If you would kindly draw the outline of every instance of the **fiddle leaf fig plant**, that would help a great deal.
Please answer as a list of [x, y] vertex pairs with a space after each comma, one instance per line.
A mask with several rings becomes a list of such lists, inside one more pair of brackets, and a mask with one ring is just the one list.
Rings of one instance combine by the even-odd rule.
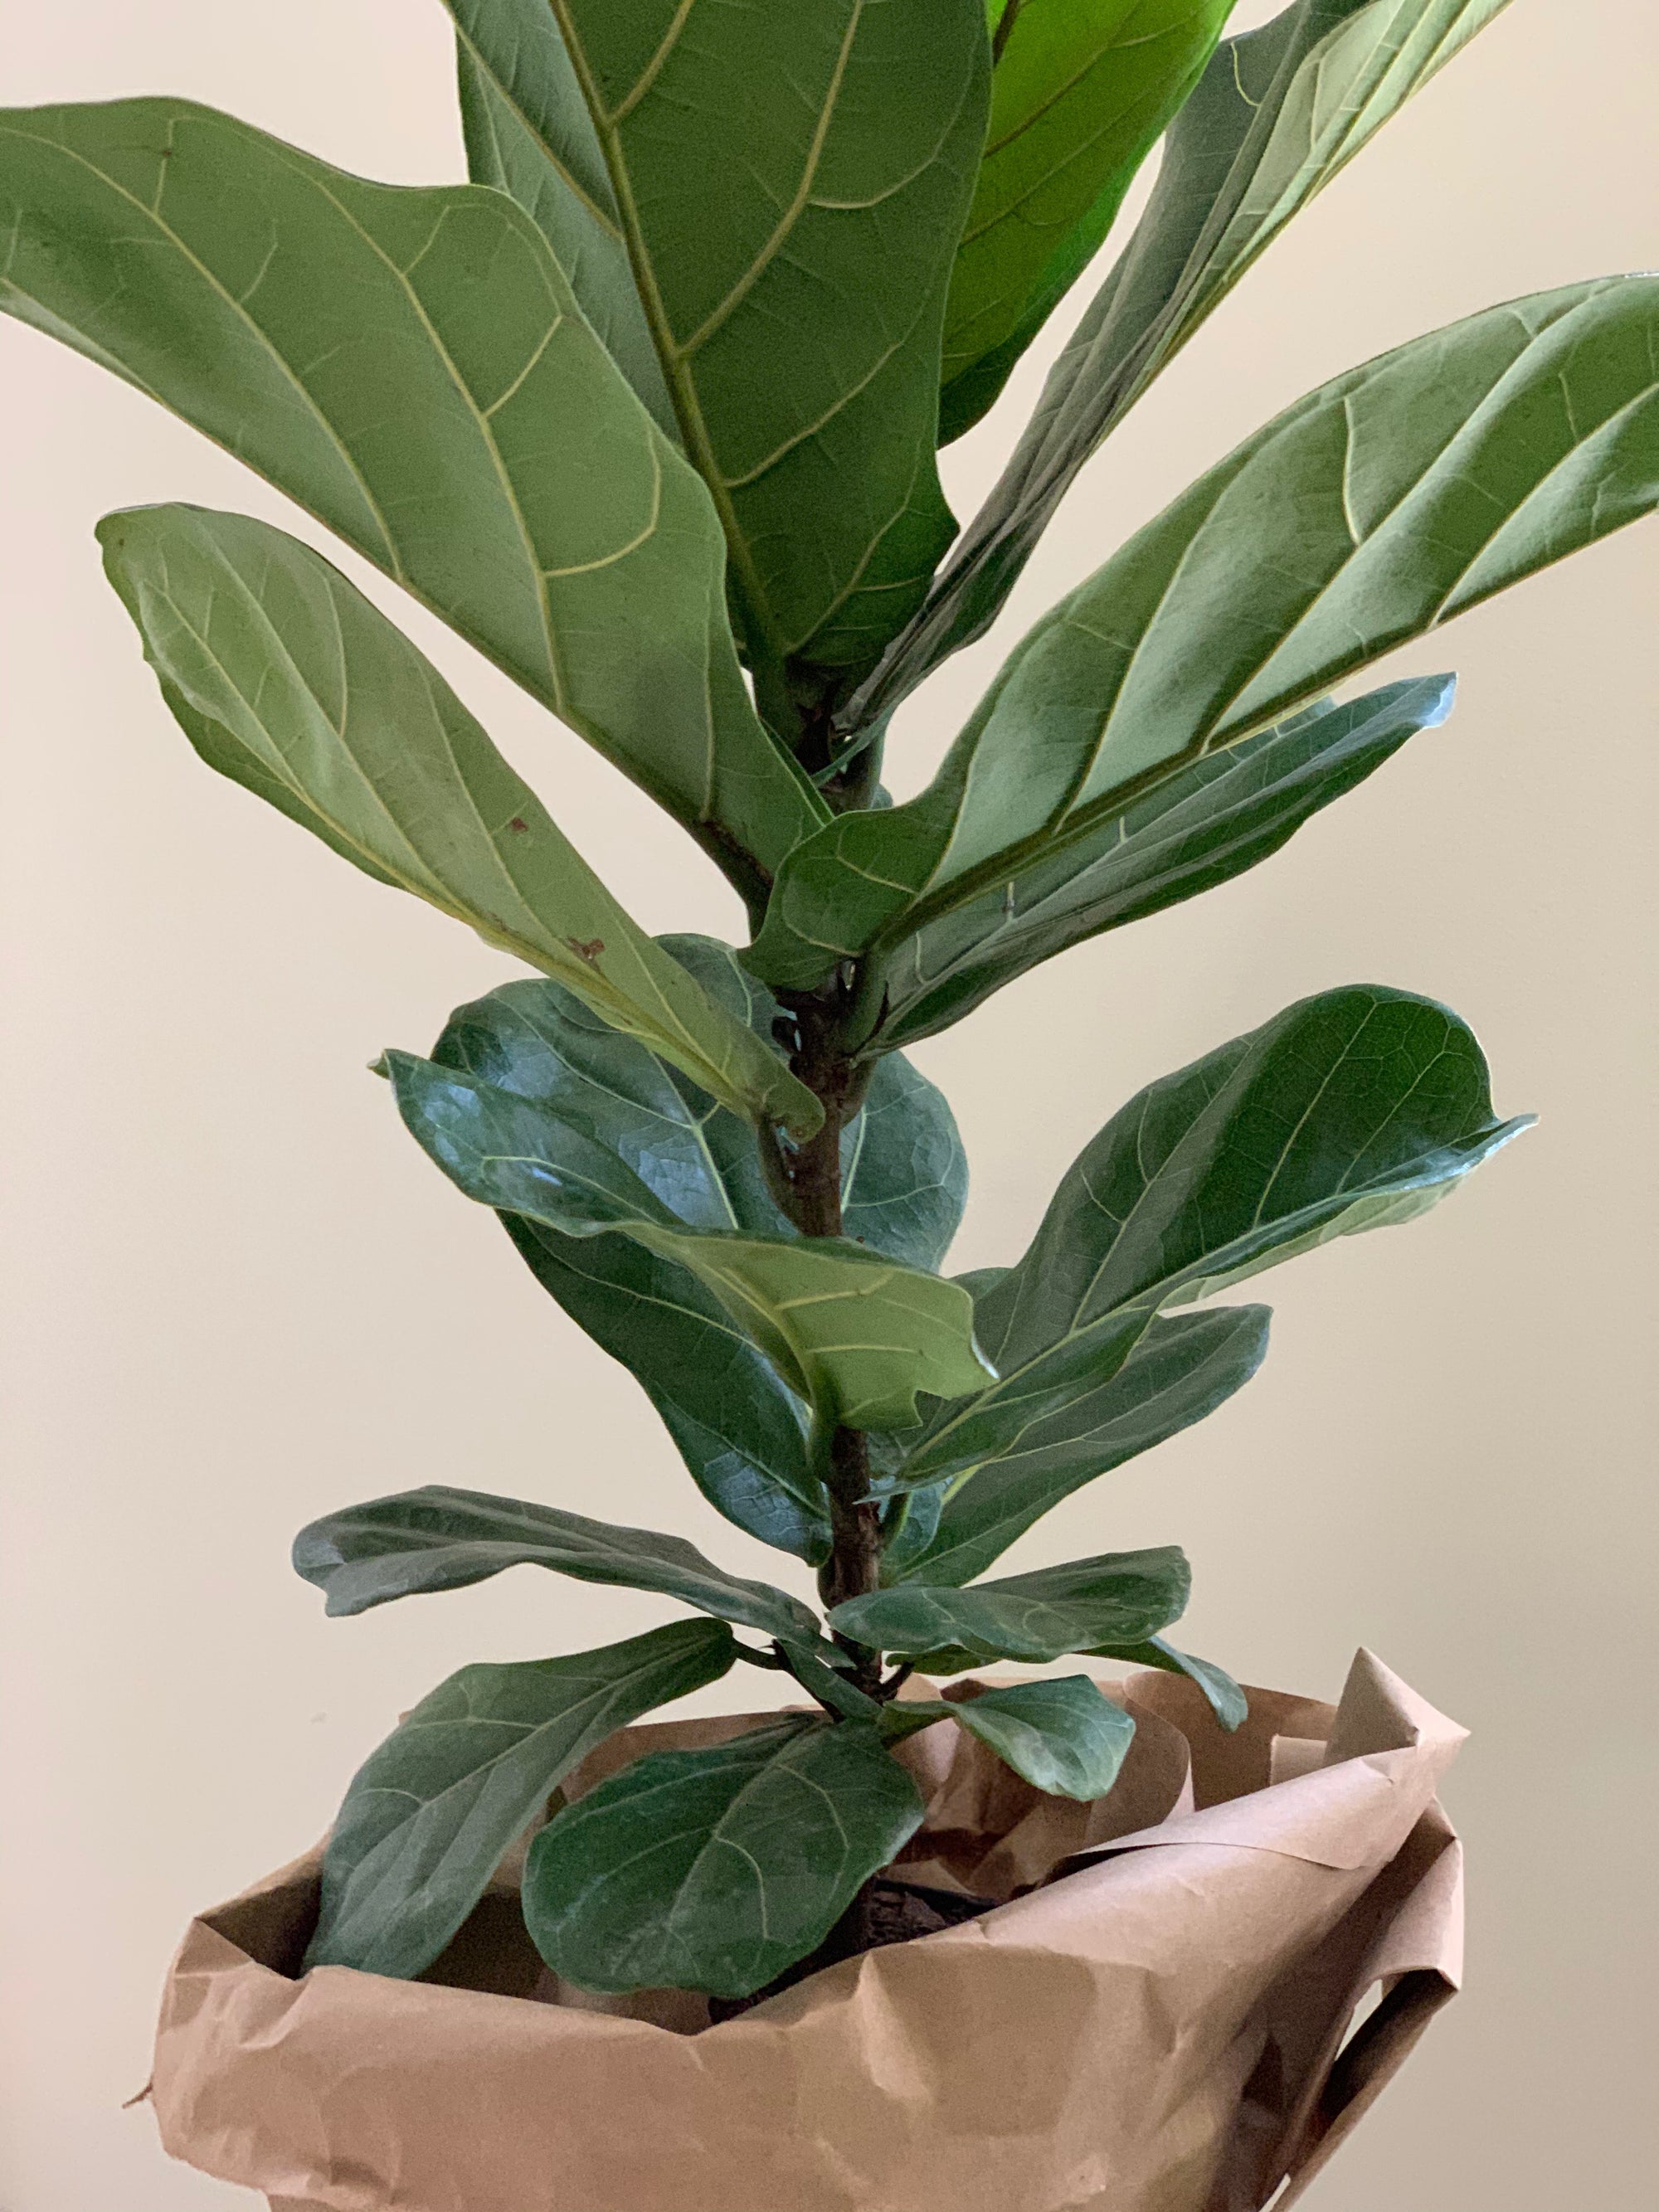
[[[1607, 276], [1496, 307], [1345, 374], [1285, 410], [1120, 546], [1016, 644], [931, 781], [895, 805], [880, 784], [891, 711], [950, 653], [988, 629], [1077, 471], [1285, 226], [1504, 0], [1296, 0], [1265, 27], [1228, 39], [1224, 0], [810, 0], [735, 10], [674, 0], [451, 0], [470, 182], [416, 189], [370, 183], [192, 102], [155, 98], [0, 114], [0, 307], [118, 374], [216, 439], [452, 627], [652, 796], [723, 872], [741, 908], [740, 944], [642, 931], [558, 829], [555, 761], [532, 788], [420, 651], [318, 550], [263, 521], [175, 504], [111, 514], [98, 528], [106, 569], [189, 744], [375, 881], [426, 898], [529, 970], [453, 1012], [428, 1053], [392, 1048], [376, 1063], [404, 1127], [459, 1193], [495, 1214], [538, 1282], [647, 1392], [706, 1501], [780, 1554], [779, 1583], [734, 1575], [679, 1537], [435, 1481], [346, 1507], [301, 1532], [294, 1564], [337, 1616], [527, 1567], [675, 1600], [690, 1617], [579, 1655], [464, 1668], [418, 1702], [353, 1780], [328, 1845], [311, 1961], [410, 1978], [430, 1967], [520, 1842], [526, 1927], [556, 1973], [595, 1991], [671, 1985], [738, 2002], [817, 1958], [923, 1820], [905, 1738], [960, 1726], [1036, 1789], [1090, 1800], [1111, 1789], [1134, 1723], [1085, 1662], [1101, 1659], [1182, 1673], [1234, 1729], [1246, 1699], [1224, 1670], [1170, 1642], [1191, 1579], [1173, 1545], [998, 1574], [1006, 1551], [1073, 1493], [1224, 1404], [1264, 1357], [1268, 1311], [1217, 1295], [1320, 1243], [1424, 1212], [1527, 1124], [1497, 1114], [1476, 1039], [1445, 1007], [1374, 984], [1324, 989], [1151, 1085], [1103, 1120], [1013, 1265], [948, 1275], [967, 1168], [947, 1102], [903, 1054], [1042, 961], [1237, 876], [1451, 710], [1453, 678], [1429, 673], [1335, 695], [1459, 611], [1659, 506], [1659, 278]], [[1156, 188], [1064, 349], [990, 500], [958, 533], [937, 453], [981, 419], [1098, 247], [1160, 140]], [[605, 1737], [745, 1663], [787, 1678], [777, 1718], [564, 1787]], [[926, 1689], [1003, 1660], [1081, 1667], [1032, 1680]]]

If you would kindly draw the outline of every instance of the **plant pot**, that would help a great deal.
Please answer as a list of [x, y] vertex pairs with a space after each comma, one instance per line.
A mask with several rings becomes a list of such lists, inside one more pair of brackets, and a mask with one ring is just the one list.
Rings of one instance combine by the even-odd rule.
[[[1347, 2133], [1456, 1985], [1462, 1893], [1459, 1849], [1433, 1793], [1463, 1734], [1362, 1652], [1338, 1707], [1255, 1689], [1246, 1726], [1229, 1738], [1184, 1678], [1144, 1673], [1113, 1687], [1140, 1722], [1130, 1759], [1111, 1795], [1088, 1806], [1043, 1796], [947, 1722], [903, 1747], [928, 1798], [927, 1819], [897, 1868], [905, 1879], [1007, 1900], [964, 1924], [842, 1961], [713, 2027], [703, 1999], [677, 1991], [599, 1998], [557, 1983], [524, 1936], [510, 1863], [439, 1963], [417, 1984], [326, 1967], [295, 1978], [316, 1907], [318, 1852], [192, 1923], [169, 1978], [159, 2033], [153, 2096], [167, 2149], [213, 2175], [267, 2193], [272, 2212], [1258, 2212], [1288, 2176], [1287, 2207]], [[578, 1793], [642, 1751], [716, 1741], [750, 1723], [746, 1717], [635, 1727], [600, 1747], [574, 1780]], [[1380, 1984], [1382, 2000], [1352, 2033], [1356, 2012]]]

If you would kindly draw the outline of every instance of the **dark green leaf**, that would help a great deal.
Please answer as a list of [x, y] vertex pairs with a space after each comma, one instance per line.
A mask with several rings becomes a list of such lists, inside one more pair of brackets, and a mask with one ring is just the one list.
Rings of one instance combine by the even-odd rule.
[[1135, 1304], [1153, 1310], [1196, 1300], [1334, 1237], [1415, 1217], [1448, 1195], [1478, 1164], [1528, 1125], [1528, 1119], [1496, 1120], [1484, 1055], [1465, 1024], [1433, 1002], [1381, 986], [1318, 994], [1138, 1094], [1094, 1139], [1064, 1176], [1030, 1250], [980, 1304], [980, 1327], [1011, 1364], [1052, 1345], [1056, 1318], [1070, 1329]]
[[[592, 128], [548, 9], [503, 6], [501, 0], [449, 0], [456, 22], [458, 87], [470, 175], [474, 182], [507, 191], [537, 222], [598, 337], [666, 436], [678, 445], [680, 434], [634, 277], [616, 202]], [[518, 16], [511, 40], [501, 38], [503, 20]]]
[[832, 1608], [828, 1617], [833, 1628], [860, 1643], [910, 1659], [923, 1674], [944, 1674], [1002, 1657], [1039, 1663], [1112, 1642], [1141, 1642], [1181, 1616], [1190, 1592], [1190, 1571], [1180, 1548], [1167, 1547], [1127, 1553], [1103, 1555], [964, 1589], [905, 1584], [849, 1600]]
[[907, 1544], [904, 1532], [884, 1558], [884, 1578], [891, 1582], [959, 1585], [975, 1579], [1048, 1511], [1081, 1486], [1206, 1417], [1250, 1379], [1266, 1353], [1269, 1316], [1267, 1307], [1254, 1306], [1195, 1313], [1154, 1322], [1109, 1380], [1093, 1391], [1083, 1387], [1074, 1399], [1015, 1436], [989, 1459], [950, 1485], [931, 1530]]
[[1285, 226], [1419, 89], [1506, 4], [1506, 0], [1296, 0], [1268, 25], [1223, 43], [1169, 134], [1155, 192], [1134, 235], [1050, 374], [1036, 413], [1003, 475], [925, 603], [853, 710], [866, 720], [881, 719], [941, 659], [989, 628], [1066, 489], [1112, 428]]
[[1201, 478], [1038, 623], [1014, 650], [927, 789], [902, 807], [842, 816], [808, 839], [786, 862], [750, 959], [756, 973], [775, 985], [809, 987], [844, 958], [866, 951], [862, 1029], [877, 1027], [888, 964], [916, 932], [1081, 840], [1092, 841], [1162, 780], [1272, 725], [1382, 655], [1659, 505], [1659, 276], [1601, 279], [1510, 304], [1410, 343], [1320, 388], [1271, 422]]
[[[502, 1215], [504, 1224], [540, 1283], [648, 1391], [706, 1497], [740, 1528], [817, 1565], [828, 1554], [830, 1534], [823, 1487], [808, 1446], [809, 1409], [690, 1271], [621, 1235], [574, 1238], [520, 1215]], [[555, 984], [511, 983], [455, 1012], [434, 1051], [434, 1061], [538, 1103], [607, 1146], [689, 1225], [793, 1235], [763, 1184], [754, 1133], [629, 1038], [606, 1027]], [[966, 1191], [966, 1159], [944, 1097], [897, 1054], [878, 1066], [864, 1108], [843, 1135], [843, 1202], [848, 1234], [875, 1250], [921, 1268], [936, 1266], [954, 1232]], [[724, 945], [682, 935], [662, 942], [716, 1003], [766, 1037], [778, 1009]]]
[[[799, 1683], [822, 1705], [845, 1719], [877, 1721], [884, 1710], [878, 1702], [861, 1691], [848, 1678], [852, 1661], [836, 1647], [824, 1647], [827, 1657], [797, 1643], [787, 1648], [788, 1668]], [[836, 1660], [836, 1665], [829, 1664], [830, 1657]]]
[[[945, 295], [985, 135], [989, 61], [980, 0], [919, 0], [875, 8], [858, 0], [793, 0], [787, 8], [697, 9], [655, 0], [471, 0], [461, 12], [471, 41], [497, 69], [562, 37], [590, 113], [688, 453], [709, 483], [726, 532], [741, 628], [769, 712], [787, 722], [791, 663], [848, 681], [864, 674], [915, 606], [953, 530], [933, 461]], [[567, 88], [550, 60], [536, 69], [560, 90], [549, 130], [556, 158], [574, 136]]]
[[332, 566], [302, 544], [259, 520], [168, 505], [115, 514], [98, 526], [107, 573], [134, 619], [169, 702], [210, 765], [273, 802], [378, 880], [406, 889], [472, 927], [488, 941], [555, 976], [632, 1040], [642, 1058], [659, 1052], [742, 1115], [811, 1127], [820, 1109], [772, 1048], [634, 923], [568, 841], [431, 663]]
[[1204, 1693], [1221, 1726], [1231, 1733], [1241, 1726], [1249, 1712], [1246, 1693], [1230, 1674], [1214, 1664], [1175, 1649], [1159, 1636], [1140, 1642], [1101, 1645], [1085, 1656], [1109, 1658], [1125, 1663], [1183, 1674], [1194, 1681]]
[[618, 1155], [540, 1103], [398, 1052], [385, 1058], [405, 1122], [438, 1165], [471, 1198], [574, 1237], [621, 1232], [655, 1255], [690, 1270], [771, 1361], [788, 1387], [812, 1405], [824, 1431], [836, 1425], [900, 1430], [915, 1422], [917, 1393], [951, 1396], [976, 1387], [988, 1372], [972, 1346], [970, 1299], [951, 1282], [890, 1261], [845, 1239], [809, 1240], [687, 1227]]
[[1111, 1120], [1067, 1171], [1025, 1256], [976, 1301], [975, 1331], [1000, 1379], [959, 1407], [944, 1408], [906, 1457], [905, 1480], [920, 1483], [981, 1465], [1037, 1432], [1065, 1437], [1073, 1406], [1112, 1382], [1159, 1310], [1200, 1298], [1334, 1237], [1413, 1218], [1449, 1194], [1477, 1164], [1528, 1124], [1495, 1120], [1486, 1062], [1470, 1030], [1446, 1009], [1408, 994], [1372, 986], [1322, 994], [1144, 1090]]
[[[766, 1188], [753, 1128], [719, 1106], [709, 1092], [666, 1070], [639, 1042], [597, 1020], [556, 986], [522, 982], [507, 985], [455, 1012], [434, 1050], [433, 1060], [540, 1104], [611, 1149], [689, 1226], [786, 1237], [792, 1231]], [[947, 1103], [935, 1086], [896, 1054], [878, 1066], [863, 1109], [842, 1133], [842, 1199], [847, 1235], [877, 1252], [925, 1270], [939, 1267], [959, 1223], [967, 1188], [966, 1158]], [[722, 1012], [768, 1040], [779, 1009], [726, 946], [709, 939], [681, 934], [659, 941], [678, 968], [686, 969]]]
[[1016, 975], [1078, 943], [1215, 887], [1274, 854], [1310, 817], [1370, 775], [1418, 731], [1438, 725], [1451, 710], [1455, 678], [1433, 677], [1405, 681], [1346, 704], [1315, 708], [1200, 761], [1169, 780], [1097, 831], [1029, 866], [915, 934], [885, 971], [888, 999], [880, 1033], [884, 1042], [911, 1042], [952, 1024]]
[[961, 434], [988, 408], [1021, 350], [1103, 240], [1134, 173], [1194, 84], [1212, 49], [1233, 0], [1024, 0], [1017, 9], [996, 62], [986, 149], [952, 275], [945, 325], [941, 399], [941, 441]]
[[467, 1587], [520, 1564], [534, 1565], [583, 1581], [653, 1591], [782, 1642], [817, 1643], [820, 1626], [811, 1608], [780, 1589], [728, 1574], [681, 1538], [618, 1526], [544, 1505], [434, 1485], [374, 1500], [325, 1516], [305, 1528], [294, 1542], [293, 1564], [298, 1575], [325, 1593], [330, 1617], [350, 1616], [403, 1596]]
[[823, 1486], [808, 1443], [809, 1411], [714, 1297], [687, 1270], [621, 1236], [569, 1238], [522, 1216], [503, 1214], [502, 1223], [539, 1282], [604, 1348], [636, 1376], [664, 1420], [702, 1492], [725, 1516], [757, 1539], [818, 1565], [829, 1554], [830, 1533]]
[[1048, 1792], [1087, 1802], [1107, 1794], [1116, 1779], [1134, 1734], [1134, 1723], [1128, 1714], [1085, 1676], [1078, 1675], [992, 1688], [962, 1702], [895, 1701], [883, 1709], [882, 1730], [888, 1741], [898, 1740], [942, 1718], [952, 1718], [984, 1742], [1028, 1782]]
[[407, 587], [623, 769], [690, 829], [753, 901], [787, 850], [827, 811], [757, 721], [744, 690], [724, 611], [722, 533], [705, 488], [641, 407], [587, 324], [540, 230], [502, 193], [475, 185], [389, 188], [343, 173], [230, 118], [176, 99], [8, 112], [0, 125], [0, 307], [112, 368], [225, 445]]
[[462, 1668], [416, 1707], [353, 1778], [325, 1850], [319, 1920], [305, 1959], [306, 1967], [331, 1964], [397, 1978], [413, 1978], [430, 1965], [472, 1910], [498, 1863], [567, 1773], [615, 1729], [720, 1677], [735, 1660], [738, 1646], [723, 1622], [678, 1622], [604, 1649], [557, 1660]]
[[649, 1753], [557, 1814], [532, 1845], [524, 1882], [526, 1922], [540, 1953], [557, 1973], [582, 1987], [615, 1992], [647, 1985], [690, 1988], [730, 1998], [750, 1995], [817, 1948], [869, 1875], [890, 1861], [920, 1825], [924, 1808], [913, 1780], [884, 1748], [872, 1723], [790, 1719], [706, 1750]]

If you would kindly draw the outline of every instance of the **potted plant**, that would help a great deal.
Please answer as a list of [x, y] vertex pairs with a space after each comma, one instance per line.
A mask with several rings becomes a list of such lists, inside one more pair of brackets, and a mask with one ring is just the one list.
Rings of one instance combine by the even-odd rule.
[[[425, 1484], [344, 1509], [301, 1533], [295, 1562], [337, 1614], [527, 1565], [679, 1598], [695, 1618], [580, 1656], [464, 1669], [417, 1703], [354, 1781], [325, 1850], [196, 1926], [168, 1986], [155, 2092], [169, 2146], [283, 2207], [351, 2212], [1235, 2212], [1312, 2174], [1448, 1989], [1456, 1857], [1432, 1791], [1458, 1733], [1366, 1657], [1337, 1710], [1238, 1685], [1169, 1640], [1188, 1583], [1175, 1547], [1000, 1575], [1006, 1548], [1079, 1486], [1212, 1411], [1255, 1371], [1267, 1316], [1211, 1295], [1317, 1243], [1424, 1211], [1525, 1124], [1496, 1115], [1479, 1046], [1444, 1007], [1380, 987], [1325, 991], [1146, 1090], [1105, 1121], [1012, 1267], [945, 1277], [966, 1174], [949, 1107], [902, 1055], [1044, 958], [1238, 874], [1450, 708], [1449, 677], [1332, 698], [1378, 657], [1659, 501], [1658, 279], [1607, 277], [1491, 310], [1321, 386], [1203, 477], [1027, 634], [924, 791], [894, 805], [879, 781], [893, 708], [994, 618], [1076, 472], [1277, 234], [1502, 0], [1298, 0], [1264, 28], [1223, 41], [1226, 0], [805, 0], [742, 10], [651, 0], [452, 0], [472, 183], [426, 189], [366, 184], [213, 111], [167, 99], [9, 112], [0, 128], [0, 305], [112, 367], [230, 447], [439, 614], [659, 800], [725, 872], [749, 915], [745, 946], [642, 933], [431, 665], [326, 560], [267, 524], [175, 506], [112, 514], [100, 527], [106, 568], [194, 749], [380, 880], [423, 896], [537, 971], [453, 1013], [432, 1051], [380, 1062], [405, 1127], [465, 1194], [495, 1210], [542, 1285], [643, 1383], [709, 1503], [814, 1577], [817, 1594], [732, 1576], [680, 1540], [489, 1492]], [[976, 421], [1105, 235], [1133, 175], [1162, 138], [1158, 184], [986, 507], [957, 537], [933, 455]], [[721, 1723], [644, 1718], [739, 1663], [789, 1677], [785, 1710]], [[1076, 1660], [1057, 1680], [981, 1679], [985, 1666]], [[1381, 1979], [1385, 2004], [1344, 2049], [1357, 1998]]]

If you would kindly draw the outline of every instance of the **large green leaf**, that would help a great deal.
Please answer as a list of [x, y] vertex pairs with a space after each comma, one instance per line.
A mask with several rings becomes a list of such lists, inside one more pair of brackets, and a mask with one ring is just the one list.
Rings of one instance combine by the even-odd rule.
[[1253, 1306], [1183, 1315], [1152, 1323], [1121, 1364], [1094, 1389], [1083, 1379], [1075, 1397], [1012, 1431], [994, 1456], [956, 1480], [921, 1545], [906, 1545], [903, 1534], [884, 1557], [884, 1580], [959, 1585], [980, 1575], [1035, 1522], [1077, 1489], [1206, 1417], [1253, 1376], [1267, 1350], [1269, 1310]]
[[[808, 1447], [809, 1411], [714, 1296], [684, 1267], [620, 1235], [577, 1239], [514, 1214], [503, 1222], [540, 1283], [647, 1389], [706, 1497], [739, 1527], [817, 1565], [827, 1553], [830, 1533], [823, 1488]], [[753, 1131], [552, 983], [510, 983], [454, 1013], [433, 1052], [434, 1061], [538, 1101], [617, 1152], [682, 1219], [693, 1225], [790, 1236], [762, 1177]], [[896, 1053], [880, 1062], [861, 1110], [842, 1135], [843, 1206], [847, 1233], [872, 1249], [921, 1268], [937, 1267], [954, 1232], [966, 1192], [966, 1163], [949, 1107], [938, 1090]], [[765, 1037], [778, 1010], [725, 945], [684, 935], [663, 943], [717, 1002]]]
[[1274, 854], [1307, 819], [1382, 766], [1414, 733], [1443, 722], [1451, 707], [1455, 680], [1438, 676], [1407, 680], [1342, 705], [1316, 707], [1194, 763], [1085, 837], [1034, 862], [917, 932], [884, 971], [888, 1000], [880, 1032], [884, 1043], [911, 1042], [950, 1025], [1024, 971], [1078, 943], [1218, 886]]
[[753, 957], [757, 974], [799, 988], [867, 949], [865, 1026], [878, 1020], [887, 962], [916, 931], [1114, 822], [1160, 780], [1271, 725], [1388, 652], [1659, 505], [1659, 276], [1605, 279], [1516, 301], [1413, 342], [1320, 388], [1269, 423], [1194, 485], [1036, 624], [1010, 657], [927, 790], [902, 807], [841, 817], [799, 847], [783, 869]]
[[[1319, 994], [1145, 1090], [1115, 1115], [1066, 1173], [1026, 1255], [975, 1300], [975, 1330], [1000, 1379], [959, 1406], [943, 1408], [905, 1460], [904, 1480], [915, 1484], [973, 1468], [1045, 1436], [1056, 1438], [1055, 1479], [1068, 1471], [1066, 1438], [1129, 1358], [1158, 1312], [1203, 1297], [1335, 1237], [1413, 1218], [1449, 1194], [1475, 1166], [1528, 1125], [1525, 1117], [1499, 1123], [1492, 1110], [1486, 1060], [1467, 1025], [1435, 1003], [1378, 986]], [[1081, 1474], [1093, 1447], [1085, 1427], [1068, 1472]]]
[[1000, 9], [988, 143], [951, 280], [945, 323], [940, 412], [941, 442], [970, 428], [994, 402], [1014, 362], [1104, 239], [1133, 177], [1207, 61], [1234, 0], [1013, 0], [1012, 10]]
[[432, 1963], [477, 1903], [502, 1856], [577, 1763], [618, 1728], [722, 1676], [737, 1657], [737, 1642], [721, 1621], [677, 1623], [572, 1658], [463, 1668], [419, 1703], [353, 1778], [328, 1840], [324, 1859], [319, 1917], [305, 1959], [306, 1967], [332, 1964], [396, 1978], [412, 1978]]
[[534, 222], [501, 192], [477, 186], [386, 187], [346, 174], [227, 116], [174, 99], [0, 113], [0, 306], [113, 370], [196, 424], [337, 531], [592, 742], [689, 826], [753, 901], [785, 853], [826, 811], [757, 721], [744, 691], [725, 612], [722, 533], [703, 485], [641, 407], [581, 314], [569, 284]]
[[330, 1617], [350, 1616], [403, 1596], [465, 1588], [520, 1564], [533, 1565], [584, 1581], [653, 1591], [782, 1642], [817, 1643], [818, 1619], [805, 1603], [770, 1584], [729, 1575], [681, 1538], [605, 1522], [541, 1504], [435, 1485], [369, 1501], [322, 1517], [301, 1531], [292, 1548], [295, 1571], [325, 1594]]
[[846, 1238], [814, 1240], [686, 1225], [632, 1166], [552, 1105], [401, 1052], [385, 1056], [404, 1122], [436, 1163], [471, 1198], [574, 1238], [618, 1233], [694, 1274], [775, 1366], [784, 1382], [813, 1407], [821, 1437], [835, 1425], [898, 1430], [915, 1422], [918, 1392], [949, 1396], [978, 1387], [988, 1374], [973, 1346], [971, 1300], [957, 1285], [885, 1258]]
[[328, 562], [285, 533], [246, 517], [167, 505], [108, 516], [99, 526], [107, 573], [134, 619], [174, 714], [208, 764], [265, 798], [374, 878], [411, 891], [475, 928], [483, 938], [554, 976], [631, 1039], [641, 1060], [660, 1052], [740, 1115], [811, 1127], [817, 1105], [772, 1049], [636, 926], [576, 852], [431, 663]]
[[1050, 374], [1036, 414], [1003, 475], [919, 611], [854, 709], [866, 719], [882, 717], [940, 660], [990, 626], [1065, 491], [1112, 428], [1288, 222], [1452, 57], [1501, 11], [1508, 0], [1295, 0], [1268, 25], [1223, 43], [1169, 133], [1155, 191], [1134, 235]]
[[684, 1987], [731, 1998], [750, 1995], [817, 1948], [870, 1875], [890, 1860], [921, 1824], [924, 1806], [913, 1780], [884, 1747], [872, 1723], [788, 1719], [705, 1750], [648, 1753], [556, 1815], [532, 1844], [522, 1887], [526, 1924], [540, 1953], [558, 1974], [586, 1988], [617, 1992], [641, 1986]]
[[1087, 1677], [1078, 1675], [991, 1688], [962, 1702], [896, 1700], [883, 1709], [880, 1729], [890, 1742], [946, 1718], [954, 1719], [999, 1754], [1011, 1768], [1041, 1790], [1087, 1802], [1103, 1796], [1115, 1783], [1134, 1735], [1134, 1720]]
[[1164, 1547], [1133, 1553], [1103, 1555], [964, 1589], [916, 1584], [896, 1587], [848, 1600], [832, 1608], [828, 1620], [838, 1632], [875, 1649], [908, 1658], [924, 1674], [957, 1674], [973, 1665], [1005, 1658], [1039, 1663], [1107, 1644], [1144, 1642], [1181, 1615], [1188, 1600], [1191, 1571], [1179, 1547]]
[[[615, 198], [564, 52], [546, 7], [504, 9], [498, 0], [451, 0], [456, 22], [458, 89], [470, 176], [475, 182], [508, 192], [541, 228], [596, 333], [665, 435], [678, 445], [678, 427], [636, 287]], [[511, 42], [500, 38], [502, 18], [510, 12], [523, 17]], [[489, 58], [471, 42], [470, 28], [482, 40]]]
[[[700, 9], [662, 0], [452, 0], [468, 42], [499, 82], [533, 85], [518, 112], [546, 145], [551, 165], [599, 204], [590, 153], [597, 146], [689, 454], [708, 482], [726, 530], [740, 628], [769, 711], [782, 728], [794, 720], [789, 672], [836, 690], [863, 675], [914, 609], [954, 530], [933, 465], [941, 332], [951, 263], [969, 204], [988, 107], [988, 52], [981, 0], [792, 0], [789, 7]], [[578, 85], [591, 123], [571, 112]]]

